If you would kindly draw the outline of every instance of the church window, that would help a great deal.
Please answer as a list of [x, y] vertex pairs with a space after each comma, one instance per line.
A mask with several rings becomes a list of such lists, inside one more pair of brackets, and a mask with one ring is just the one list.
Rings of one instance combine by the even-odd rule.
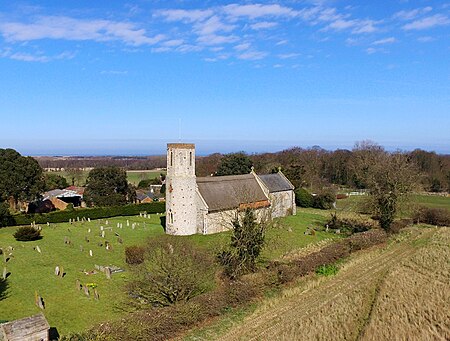
[[191, 167], [192, 165], [192, 152], [190, 152], [190, 163], [189, 163]]
[[173, 166], [173, 153], [171, 150], [170, 155], [170, 166]]

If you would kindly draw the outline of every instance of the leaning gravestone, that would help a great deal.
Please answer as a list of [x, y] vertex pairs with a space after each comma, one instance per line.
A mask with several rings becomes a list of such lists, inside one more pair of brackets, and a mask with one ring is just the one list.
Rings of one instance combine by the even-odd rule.
[[106, 277], [107, 279], [111, 279], [112, 272], [110, 267], [105, 267], [105, 271]]
[[7, 273], [7, 269], [5, 266], [3, 269], [3, 277], [2, 275], [3, 279], [6, 279]]
[[90, 295], [88, 287], [85, 285], [83, 285], [83, 290], [85, 294], [85, 295], [89, 297]]
[[36, 251], [40, 253], [41, 253], [41, 250], [39, 246], [37, 245], [36, 247]]

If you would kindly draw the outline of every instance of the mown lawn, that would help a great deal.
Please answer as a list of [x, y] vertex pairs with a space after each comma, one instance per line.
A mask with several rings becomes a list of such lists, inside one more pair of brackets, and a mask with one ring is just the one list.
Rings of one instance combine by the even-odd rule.
[[[41, 310], [34, 305], [34, 294], [36, 290], [46, 303], [44, 313], [52, 327], [56, 327], [60, 334], [81, 331], [99, 322], [120, 317], [123, 312], [123, 303], [126, 299], [123, 288], [129, 276], [125, 262], [124, 251], [126, 246], [145, 243], [145, 239], [164, 234], [159, 215], [151, 215], [150, 218], [136, 217], [120, 217], [107, 219], [108, 225], [105, 219], [87, 222], [66, 223], [43, 225], [42, 240], [30, 242], [18, 242], [13, 237], [16, 227], [0, 228], [0, 248], [13, 247], [12, 255], [6, 264], [1, 260], [9, 272], [7, 298], [0, 302], [0, 320], [11, 320], [26, 317], [37, 313]], [[300, 209], [297, 216], [282, 218], [267, 232], [267, 246], [263, 253], [263, 261], [279, 257], [285, 253], [326, 238], [335, 238], [336, 235], [318, 231], [314, 236], [303, 234], [308, 227], [322, 225], [327, 216], [320, 211]], [[186, 238], [215, 254], [229, 241], [230, 232], [211, 235], [198, 235], [172, 238]], [[123, 268], [125, 272], [115, 273], [109, 281], [103, 273], [87, 275], [82, 271], [93, 271], [96, 265], [113, 265]], [[82, 291], [76, 290], [76, 279], [83, 283], [96, 283], [100, 298], [97, 302], [93, 296], [86, 297]], [[63, 279], [54, 275], [55, 266], [63, 267], [66, 274]], [[112, 250], [106, 250], [105, 246], [98, 246], [106, 240], [112, 244]], [[105, 238], [101, 238], [101, 225], [105, 228]], [[65, 236], [71, 241], [70, 246], [64, 243]], [[123, 240], [123, 244], [118, 243], [117, 232]], [[36, 245], [42, 250], [41, 254], [35, 250]], [[122, 229], [117, 227], [118, 222], [124, 225]], [[93, 256], [89, 257], [89, 250], [93, 250]], [[132, 229], [132, 223], [136, 223], [136, 228]]]

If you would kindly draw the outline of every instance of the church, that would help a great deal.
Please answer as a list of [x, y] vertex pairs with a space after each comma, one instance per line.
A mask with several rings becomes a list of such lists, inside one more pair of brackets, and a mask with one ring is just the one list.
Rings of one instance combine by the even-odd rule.
[[269, 218], [273, 218], [296, 214], [294, 187], [281, 171], [274, 174], [258, 175], [252, 170], [249, 174], [225, 176], [195, 177], [195, 145], [187, 143], [168, 143], [167, 148], [166, 203], [166, 233], [173, 235], [210, 234], [228, 230], [232, 227], [231, 223], [237, 212], [250, 208], [254, 209], [258, 220]]

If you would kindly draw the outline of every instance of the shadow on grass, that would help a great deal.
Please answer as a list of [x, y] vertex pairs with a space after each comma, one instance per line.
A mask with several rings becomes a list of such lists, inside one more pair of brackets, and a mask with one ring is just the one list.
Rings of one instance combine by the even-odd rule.
[[6, 279], [0, 278], [0, 301], [7, 298], [8, 294], [7, 292], [8, 288], [8, 284]]

